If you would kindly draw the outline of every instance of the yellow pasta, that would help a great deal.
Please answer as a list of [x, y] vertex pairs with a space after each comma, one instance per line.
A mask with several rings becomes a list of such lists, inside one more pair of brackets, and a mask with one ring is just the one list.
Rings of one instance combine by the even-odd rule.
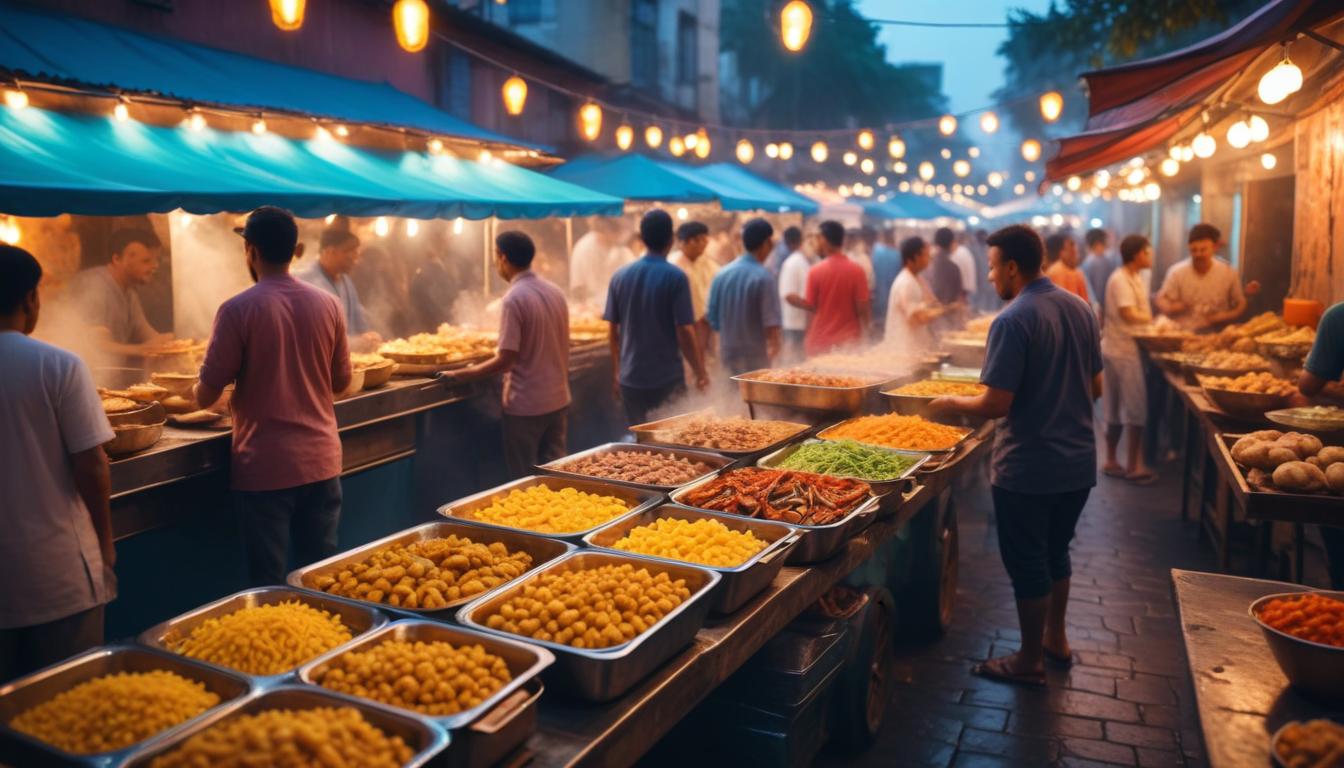
[[763, 549], [767, 544], [749, 531], [737, 531], [730, 529], [720, 521], [706, 518], [690, 521], [674, 518], [663, 518], [633, 529], [611, 546], [615, 549], [716, 567], [732, 568], [741, 564]]
[[315, 675], [314, 682], [332, 690], [419, 712], [431, 716], [450, 716], [477, 706], [513, 679], [506, 662], [501, 658], [489, 653], [479, 644], [458, 646], [442, 641], [433, 642], [388, 640], [362, 651], [345, 653], [334, 659]]
[[612, 496], [593, 494], [566, 487], [556, 491], [544, 485], [537, 485], [522, 490], [514, 489], [504, 496], [496, 499], [489, 506], [474, 513], [475, 520], [545, 533], [575, 533], [591, 529], [627, 512], [631, 507], [622, 499]]
[[511, 552], [501, 543], [477, 543], [467, 538], [451, 535], [381, 549], [362, 561], [347, 566], [335, 574], [319, 577], [310, 585], [331, 594], [411, 609], [426, 610], [442, 610], [451, 602], [476, 595], [500, 585], [526, 572], [532, 565], [532, 556], [525, 552]]
[[319, 707], [300, 710], [270, 710], [228, 718], [187, 739], [181, 746], [153, 760], [150, 768], [252, 768], [257, 765], [272, 768], [312, 768], [316, 766], [350, 768], [400, 768], [412, 758], [413, 752], [401, 737], [387, 734], [367, 721], [359, 711], [351, 707]]
[[175, 652], [253, 675], [273, 675], [285, 673], [351, 639], [352, 635], [337, 615], [321, 610], [299, 601], [295, 600], [271, 605], [248, 607], [220, 617], [207, 620], [194, 628], [189, 635], [166, 643]]

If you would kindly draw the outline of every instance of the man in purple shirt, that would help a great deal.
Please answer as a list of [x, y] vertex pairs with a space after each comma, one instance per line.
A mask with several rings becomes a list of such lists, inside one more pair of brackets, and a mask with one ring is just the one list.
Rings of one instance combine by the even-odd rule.
[[459, 371], [440, 374], [438, 378], [448, 384], [504, 373], [503, 408], [503, 433], [505, 460], [510, 474], [516, 477], [526, 475], [533, 466], [566, 456], [567, 414], [571, 398], [568, 379], [569, 317], [565, 296], [558, 287], [535, 274], [530, 268], [537, 249], [528, 234], [509, 230], [496, 237], [496, 269], [511, 286], [504, 297], [497, 353], [491, 359]]

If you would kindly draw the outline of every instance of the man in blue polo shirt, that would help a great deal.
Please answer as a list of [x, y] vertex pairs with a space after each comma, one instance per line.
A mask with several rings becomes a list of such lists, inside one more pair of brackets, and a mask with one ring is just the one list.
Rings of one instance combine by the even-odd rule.
[[[1344, 301], [1327, 308], [1318, 324], [1316, 337], [1299, 379], [1298, 386], [1303, 395], [1311, 396], [1320, 393], [1328, 383], [1339, 381], [1344, 375]], [[1330, 526], [1321, 526], [1320, 530], [1325, 548], [1332, 587], [1337, 590], [1344, 589], [1344, 527]]]
[[992, 459], [991, 481], [1001, 556], [1013, 584], [1021, 630], [1020, 652], [986, 661], [971, 670], [976, 674], [1003, 682], [1044, 685], [1044, 659], [1070, 664], [1073, 659], [1064, 628], [1071, 574], [1069, 547], [1078, 519], [1096, 479], [1096, 444], [1093, 426], [1093, 402], [1100, 395], [1102, 363], [1097, 320], [1090, 307], [1040, 274], [1044, 247], [1036, 232], [1023, 226], [1009, 226], [989, 236], [989, 280], [1008, 304], [991, 325], [981, 380], [987, 389], [982, 395], [938, 398], [931, 403], [933, 411], [975, 415], [999, 419]]
[[642, 258], [619, 269], [611, 278], [604, 317], [610, 324], [610, 346], [613, 368], [613, 393], [623, 402], [630, 425], [645, 423], [650, 412], [685, 392], [685, 376], [682, 365], [683, 355], [692, 368], [698, 389], [703, 390], [709, 385], [702, 353], [695, 331], [689, 280], [684, 272], [666, 261], [673, 242], [673, 224], [671, 216], [661, 209], [653, 209], [644, 215], [640, 224], [640, 237], [648, 251]]
[[746, 252], [718, 273], [712, 283], [708, 301], [707, 318], [710, 325], [719, 335], [720, 359], [731, 376], [768, 367], [779, 352], [781, 316], [776, 279], [764, 264], [773, 249], [773, 228], [765, 219], [755, 218], [744, 224], [742, 238]]

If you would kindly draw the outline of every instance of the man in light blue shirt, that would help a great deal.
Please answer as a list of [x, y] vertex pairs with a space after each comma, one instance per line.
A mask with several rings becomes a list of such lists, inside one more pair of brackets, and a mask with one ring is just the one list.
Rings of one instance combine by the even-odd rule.
[[[1326, 310], [1318, 324], [1316, 337], [1297, 384], [1302, 394], [1310, 396], [1320, 393], [1328, 383], [1339, 381], [1344, 374], [1344, 302], [1333, 305]], [[1322, 525], [1320, 529], [1325, 546], [1331, 583], [1334, 589], [1344, 589], [1344, 527]]]
[[1108, 234], [1100, 228], [1092, 228], [1086, 234], [1085, 239], [1087, 255], [1080, 267], [1087, 281], [1089, 294], [1093, 302], [1099, 308], [1099, 315], [1104, 316], [1106, 287], [1110, 277], [1118, 265], [1115, 259], [1108, 255]]
[[774, 275], [764, 266], [774, 244], [772, 226], [762, 218], [755, 218], [745, 224], [742, 231], [743, 244], [747, 251], [718, 273], [711, 286], [707, 314], [708, 323], [719, 334], [721, 359], [726, 370], [733, 375], [768, 367], [779, 352], [781, 335], [781, 315], [777, 285]]
[[[874, 275], [873, 307], [874, 333], [879, 340], [885, 333], [884, 327], [891, 288], [902, 268], [903, 262], [901, 254], [894, 246], [894, 232], [886, 228], [872, 247], [872, 259]], [[872, 228], [865, 227], [865, 240]]]
[[318, 258], [312, 263], [294, 272], [297, 278], [336, 297], [346, 324], [348, 336], [363, 342], [354, 346], [368, 348], [381, 342], [381, 336], [373, 331], [366, 312], [350, 274], [359, 263], [361, 243], [358, 236], [344, 226], [329, 226], [321, 233]]

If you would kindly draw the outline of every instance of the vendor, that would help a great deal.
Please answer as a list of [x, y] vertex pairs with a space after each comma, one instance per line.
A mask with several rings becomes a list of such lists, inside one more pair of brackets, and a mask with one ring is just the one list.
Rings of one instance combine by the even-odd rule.
[[689, 221], [680, 225], [676, 230], [677, 248], [668, 256], [668, 262], [683, 271], [689, 280], [696, 331], [701, 348], [707, 352], [711, 349], [712, 336], [710, 324], [707, 319], [708, 301], [711, 285], [721, 266], [705, 254], [709, 241], [709, 229], [703, 222]]
[[916, 236], [903, 240], [900, 249], [902, 268], [892, 284], [887, 301], [886, 329], [883, 348], [900, 355], [911, 356], [926, 353], [933, 347], [934, 340], [930, 324], [943, 314], [943, 308], [922, 276], [929, 266], [931, 259], [929, 246], [923, 238]]
[[[1344, 375], [1344, 301], [1333, 305], [1323, 314], [1316, 330], [1316, 337], [1298, 380], [1298, 388], [1304, 396], [1312, 396], [1320, 393], [1328, 383], [1339, 381]], [[1320, 530], [1325, 547], [1332, 587], [1337, 590], [1344, 589], [1344, 528], [1331, 526], [1321, 526]]]
[[1091, 304], [1086, 276], [1078, 267], [1079, 261], [1077, 245], [1073, 237], [1063, 233], [1055, 233], [1045, 238], [1046, 259], [1049, 266], [1044, 275], [1058, 286]]
[[571, 398], [568, 375], [569, 355], [569, 310], [562, 289], [535, 274], [531, 268], [537, 250], [530, 236], [518, 231], [505, 231], [496, 237], [495, 265], [499, 275], [511, 285], [503, 299], [497, 352], [491, 359], [459, 371], [442, 373], [437, 377], [446, 383], [474, 380], [500, 373], [504, 374], [502, 429], [505, 462], [512, 477], [528, 475], [534, 466], [558, 459], [567, 454], [567, 416]]
[[790, 363], [801, 361], [804, 357], [803, 347], [809, 319], [804, 298], [808, 273], [814, 262], [811, 255], [813, 248], [810, 244], [805, 245], [802, 231], [799, 227], [791, 226], [784, 231], [783, 240], [790, 252], [780, 267], [777, 283], [781, 306], [782, 329], [784, 352]]
[[1170, 267], [1155, 298], [1158, 309], [1188, 330], [1200, 330], [1212, 328], [1234, 321], [1244, 313], [1247, 307], [1246, 293], [1256, 293], [1259, 289], [1259, 282], [1248, 283], [1244, 292], [1238, 272], [1226, 262], [1214, 256], [1221, 241], [1221, 232], [1215, 227], [1205, 222], [1193, 226], [1188, 235], [1189, 258]]
[[92, 330], [97, 344], [108, 351], [128, 355], [141, 354], [148, 348], [172, 339], [172, 333], [160, 333], [147, 320], [136, 289], [152, 281], [160, 266], [161, 241], [151, 229], [119, 229], [111, 234], [111, 260], [105, 265], [80, 271], [71, 281], [65, 295], [65, 301]]
[[[1107, 282], [1103, 304], [1105, 308], [1101, 344], [1105, 367], [1104, 376], [1103, 409], [1106, 425], [1106, 456], [1103, 473], [1145, 485], [1156, 482], [1156, 475], [1144, 464], [1143, 433], [1148, 413], [1146, 386], [1139, 348], [1133, 336], [1136, 330], [1153, 322], [1148, 294], [1141, 273], [1152, 265], [1152, 246], [1144, 236], [1130, 235], [1120, 243], [1122, 266], [1113, 271]], [[1127, 439], [1128, 465], [1123, 465], [1116, 459], [1122, 433]]]
[[0, 434], [5, 435], [5, 459], [0, 462], [0, 491], [6, 502], [0, 505], [0, 582], [6, 586], [0, 605], [0, 684], [103, 643], [103, 606], [115, 597], [115, 557], [110, 516], [110, 482], [108, 460], [102, 446], [114, 437], [87, 367], [76, 355], [30, 337], [37, 323], [40, 306], [38, 287], [43, 271], [35, 258], [20, 248], [0, 244], [0, 371]]
[[720, 337], [720, 359], [730, 376], [770, 367], [779, 354], [781, 343], [781, 313], [776, 279], [764, 265], [774, 247], [773, 228], [764, 218], [753, 218], [743, 226], [742, 237], [745, 253], [720, 271], [713, 281], [708, 300], [708, 323]]
[[350, 275], [359, 264], [361, 256], [361, 241], [348, 227], [337, 224], [325, 228], [320, 236], [318, 257], [316, 261], [298, 270], [295, 277], [336, 297], [349, 334], [361, 348], [372, 348], [382, 341], [381, 336], [372, 329], [357, 289]]

